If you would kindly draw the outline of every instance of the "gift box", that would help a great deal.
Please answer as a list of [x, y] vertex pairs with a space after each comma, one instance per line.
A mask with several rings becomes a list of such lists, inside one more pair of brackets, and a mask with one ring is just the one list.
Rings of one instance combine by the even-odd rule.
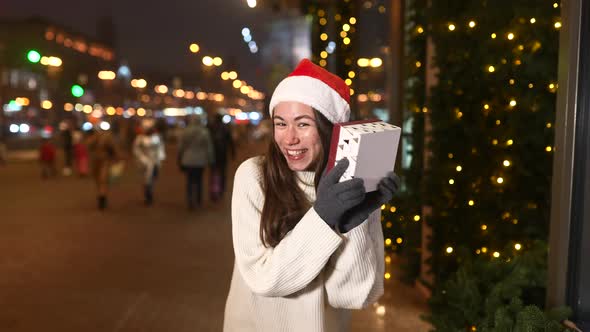
[[335, 166], [337, 162], [343, 158], [347, 158], [350, 162], [349, 166], [342, 176], [340, 182], [355, 178], [363, 178], [366, 192], [375, 191], [379, 182], [389, 172], [394, 170], [397, 152], [401, 134], [401, 128], [379, 120], [364, 120], [335, 124], [333, 129], [329, 157], [327, 165], [328, 171]]

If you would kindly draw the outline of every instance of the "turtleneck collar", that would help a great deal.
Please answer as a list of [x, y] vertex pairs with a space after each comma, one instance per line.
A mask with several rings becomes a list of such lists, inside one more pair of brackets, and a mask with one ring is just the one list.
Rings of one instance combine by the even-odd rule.
[[309, 171], [299, 171], [295, 172], [297, 177], [299, 181], [300, 182], [306, 186], [309, 186], [314, 187], [315, 172]]

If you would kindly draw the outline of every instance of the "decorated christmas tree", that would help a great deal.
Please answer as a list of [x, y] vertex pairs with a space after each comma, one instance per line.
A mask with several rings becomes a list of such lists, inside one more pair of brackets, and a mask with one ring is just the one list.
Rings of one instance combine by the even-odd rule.
[[[434, 52], [433, 65], [438, 73], [427, 102], [427, 115], [432, 127], [428, 149], [431, 154], [424, 190], [426, 202], [433, 212], [424, 218], [432, 230], [430, 267], [434, 277], [431, 321], [439, 331], [490, 330], [517, 330], [538, 331], [533, 327], [551, 319], [540, 315], [539, 307], [544, 303], [544, 277], [546, 266], [546, 250], [538, 249], [548, 238], [556, 90], [558, 35], [561, 26], [559, 4], [553, 1], [485, 1], [432, 1], [427, 11], [427, 34], [431, 39]], [[534, 255], [536, 264], [523, 264], [523, 255]], [[520, 329], [516, 326], [528, 326], [532, 329]]]

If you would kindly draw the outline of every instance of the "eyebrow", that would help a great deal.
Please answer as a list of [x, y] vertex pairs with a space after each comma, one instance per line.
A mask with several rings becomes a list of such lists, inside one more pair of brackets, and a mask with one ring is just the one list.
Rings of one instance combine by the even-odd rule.
[[[307, 115], [303, 115], [299, 116], [294, 119], [295, 121], [300, 120], [305, 118], [310, 120], [314, 121], [316, 120]], [[276, 115], [274, 116], [273, 117], [273, 121], [274, 119], [278, 119], [284, 121], [285, 121], [282, 117]]]

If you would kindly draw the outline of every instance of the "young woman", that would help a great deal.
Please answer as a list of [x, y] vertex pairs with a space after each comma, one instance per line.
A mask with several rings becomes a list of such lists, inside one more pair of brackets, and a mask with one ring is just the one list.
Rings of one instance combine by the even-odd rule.
[[397, 180], [393, 173], [381, 180], [378, 191], [365, 193], [362, 178], [338, 182], [348, 165], [346, 158], [324, 175], [333, 123], [348, 121], [350, 111], [348, 87], [341, 79], [304, 59], [293, 72], [277, 86], [270, 103], [270, 110], [273, 123], [273, 139], [265, 156], [252, 158], [242, 163], [236, 172], [232, 200], [232, 231], [235, 256], [235, 265], [225, 310], [224, 331], [248, 331], [265, 332], [294, 331], [349, 331], [350, 309], [362, 308], [376, 301], [383, 294], [383, 238], [380, 219], [380, 205], [390, 200], [397, 188]]

